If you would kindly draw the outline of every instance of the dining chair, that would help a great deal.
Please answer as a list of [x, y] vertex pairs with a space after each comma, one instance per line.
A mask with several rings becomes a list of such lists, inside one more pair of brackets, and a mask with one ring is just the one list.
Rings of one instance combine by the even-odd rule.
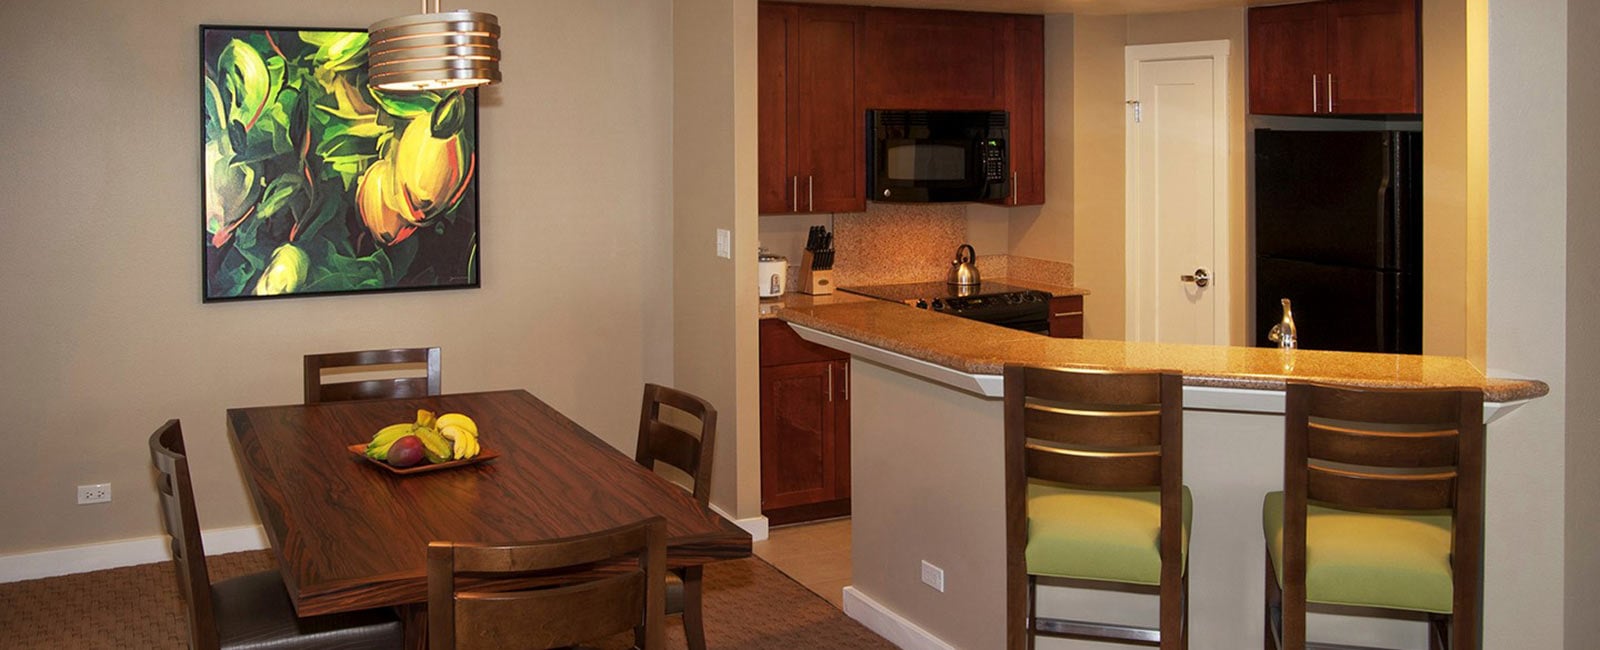
[[[1037, 636], [1068, 637], [1158, 646], [1164, 650], [1187, 648], [1188, 588], [1186, 565], [1193, 497], [1182, 481], [1182, 376], [1169, 372], [1121, 372], [1006, 365], [1004, 387], [1008, 649], [1033, 648]], [[1037, 616], [1037, 587], [1041, 576], [1075, 587], [1157, 594], [1160, 623], [1154, 628]]]
[[[441, 394], [440, 347], [428, 347], [344, 352], [304, 355], [304, 401], [308, 404], [336, 401], [384, 398], [399, 398], [436, 395]], [[324, 383], [322, 370], [401, 365], [402, 364], [425, 364], [426, 372], [424, 376], [417, 376]]]
[[1266, 557], [1265, 648], [1305, 649], [1308, 602], [1347, 614], [1419, 616], [1427, 620], [1431, 647], [1470, 650], [1481, 648], [1484, 429], [1482, 423], [1482, 392], [1475, 389], [1374, 389], [1291, 383], [1286, 390], [1284, 491], [1266, 494], [1263, 505]]
[[[461, 650], [566, 647], [636, 629], [643, 629], [639, 649], [654, 650], [664, 648], [665, 565], [666, 525], [663, 517], [656, 517], [593, 534], [539, 542], [512, 544], [431, 542], [427, 550], [429, 648], [436, 650]], [[534, 576], [549, 586], [496, 589], [496, 582]], [[609, 572], [595, 571], [596, 567], [610, 567], [620, 560], [624, 566]]]
[[171, 549], [187, 618], [190, 648], [197, 650], [258, 649], [290, 650], [337, 647], [346, 650], [372, 650], [403, 647], [403, 628], [391, 610], [374, 610], [301, 618], [296, 615], [288, 594], [277, 571], [257, 573], [212, 584], [209, 580], [182, 431], [178, 420], [170, 420], [148, 438], [153, 463], [158, 472], [157, 483], [164, 528], [171, 539]]
[[[692, 493], [701, 506], [709, 506], [717, 412], [709, 402], [692, 394], [648, 382], [644, 388], [635, 461], [654, 472], [657, 462], [675, 467], [693, 479]], [[670, 570], [667, 586], [667, 614], [682, 614], [687, 644], [691, 650], [705, 650], [702, 598], [702, 567], [698, 566]], [[664, 415], [663, 405], [680, 413]], [[689, 425], [685, 418], [695, 422]]]

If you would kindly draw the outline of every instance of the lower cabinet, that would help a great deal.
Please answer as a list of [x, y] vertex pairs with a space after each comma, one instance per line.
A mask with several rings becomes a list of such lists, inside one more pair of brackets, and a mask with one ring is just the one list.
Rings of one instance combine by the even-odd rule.
[[802, 340], [785, 322], [770, 320], [761, 322], [761, 368], [760, 372], [762, 511], [773, 525], [848, 515], [850, 511], [850, 426], [849, 357], [845, 353]]
[[1062, 338], [1083, 338], [1084, 326], [1083, 296], [1079, 295], [1053, 297], [1049, 304], [1049, 333], [1051, 337]]

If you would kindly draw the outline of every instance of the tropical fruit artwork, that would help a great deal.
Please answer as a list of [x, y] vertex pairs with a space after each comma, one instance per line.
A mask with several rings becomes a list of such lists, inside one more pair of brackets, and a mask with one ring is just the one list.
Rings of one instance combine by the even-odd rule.
[[478, 286], [476, 91], [388, 92], [367, 87], [368, 34], [363, 31], [229, 27], [202, 27], [202, 59], [204, 300], [209, 301], [256, 297]]

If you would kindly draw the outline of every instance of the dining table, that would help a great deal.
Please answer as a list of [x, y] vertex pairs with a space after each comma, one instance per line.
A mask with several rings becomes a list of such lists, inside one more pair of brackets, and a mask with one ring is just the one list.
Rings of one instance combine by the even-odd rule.
[[[426, 549], [430, 542], [536, 542], [592, 533], [659, 515], [666, 520], [668, 568], [688, 567], [750, 556], [752, 539], [747, 532], [695, 500], [689, 492], [638, 463], [525, 390], [228, 409], [226, 419], [237, 457], [295, 610], [302, 617], [391, 606], [401, 608], [409, 647], [425, 647]], [[360, 448], [383, 426], [415, 420], [419, 410], [465, 414], [477, 423], [484, 460], [404, 475], [365, 457]]]

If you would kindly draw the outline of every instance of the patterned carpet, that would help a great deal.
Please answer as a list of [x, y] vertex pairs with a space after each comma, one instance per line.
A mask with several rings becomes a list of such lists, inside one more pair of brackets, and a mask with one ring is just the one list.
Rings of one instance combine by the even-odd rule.
[[[0, 630], [4, 630], [6, 649], [181, 649], [186, 647], [184, 615], [177, 593], [177, 582], [170, 563], [158, 563], [0, 585]], [[841, 613], [827, 602], [757, 558], [708, 565], [704, 573], [708, 645], [714, 648], [764, 649], [821, 648], [891, 650], [895, 647]], [[274, 563], [266, 551], [256, 551], [208, 557], [213, 581], [273, 568]], [[668, 618], [669, 648], [684, 648], [683, 632], [677, 616]], [[603, 650], [628, 648], [632, 634], [594, 644]]]

